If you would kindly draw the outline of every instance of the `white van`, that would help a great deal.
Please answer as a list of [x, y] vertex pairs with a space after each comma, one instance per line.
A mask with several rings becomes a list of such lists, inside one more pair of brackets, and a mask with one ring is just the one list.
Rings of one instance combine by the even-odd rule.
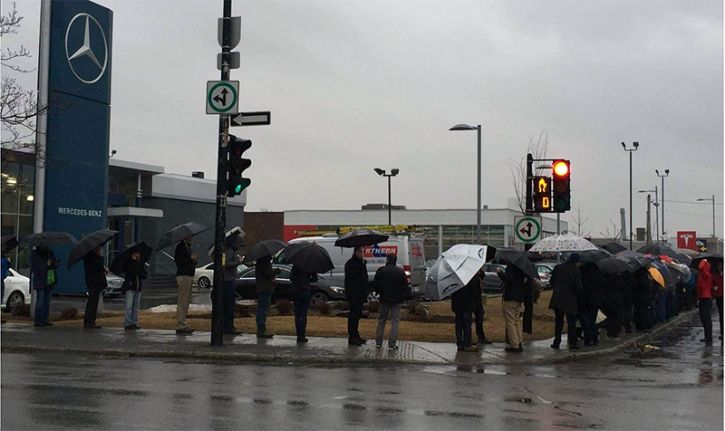
[[[377, 269], [385, 265], [387, 254], [393, 253], [397, 255], [397, 265], [404, 270], [414, 294], [424, 294], [425, 280], [426, 274], [424, 248], [424, 238], [408, 234], [402, 235], [391, 235], [388, 241], [364, 248], [364, 258], [367, 264], [369, 281], [372, 282]], [[353, 254], [353, 249], [338, 247], [334, 245], [339, 236], [333, 234], [321, 236], [296, 238], [289, 241], [289, 244], [305, 241], [313, 242], [325, 248], [328, 252], [335, 267], [331, 272], [332, 277], [339, 280], [344, 280], [344, 266]]]

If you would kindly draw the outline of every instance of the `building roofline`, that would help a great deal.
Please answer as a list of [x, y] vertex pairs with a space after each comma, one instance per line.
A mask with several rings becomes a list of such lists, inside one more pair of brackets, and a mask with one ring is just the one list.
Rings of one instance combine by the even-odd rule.
[[132, 170], [137, 171], [144, 172], [152, 174], [164, 174], [165, 170], [163, 166], [153, 165], [147, 164], [114, 158], [110, 158], [108, 164], [109, 162], [109, 167], [113, 167]]

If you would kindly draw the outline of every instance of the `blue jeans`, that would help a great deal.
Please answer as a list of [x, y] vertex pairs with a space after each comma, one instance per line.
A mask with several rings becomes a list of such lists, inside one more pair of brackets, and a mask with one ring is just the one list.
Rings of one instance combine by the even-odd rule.
[[138, 319], [138, 313], [140, 306], [141, 292], [133, 290], [127, 290], [125, 293], [125, 312], [124, 325], [125, 327], [137, 325]]
[[49, 315], [49, 305], [51, 294], [51, 289], [36, 289], [35, 317], [34, 322], [36, 326], [43, 325], [48, 323]]
[[306, 327], [307, 323], [307, 315], [311, 300], [311, 291], [308, 289], [302, 289], [296, 293], [293, 298], [294, 304], [294, 310], [296, 334], [298, 339], [305, 338]]
[[257, 308], [256, 315], [257, 333], [258, 335], [266, 333], [266, 320], [267, 316], [271, 303], [272, 293], [259, 293], [257, 296]]

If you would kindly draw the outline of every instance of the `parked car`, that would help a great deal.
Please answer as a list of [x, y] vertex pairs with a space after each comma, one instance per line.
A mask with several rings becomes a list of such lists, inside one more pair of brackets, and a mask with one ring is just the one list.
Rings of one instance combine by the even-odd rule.
[[29, 288], [29, 278], [20, 274], [10, 267], [8, 276], [5, 280], [5, 293], [2, 299], [2, 309], [8, 312], [10, 312], [17, 306], [21, 304], [30, 304], [31, 300]]
[[485, 293], [501, 293], [503, 290], [503, 283], [502, 279], [498, 276], [498, 270], [506, 271], [506, 266], [501, 264], [487, 263], [483, 267], [485, 274], [483, 282], [483, 289]]
[[[215, 263], [211, 262], [203, 266], [195, 269], [195, 274], [192, 283], [192, 287], [198, 287], [203, 289], [207, 289], [213, 287], [214, 269], [214, 264]], [[237, 277], [245, 270], [250, 268], [243, 264], [240, 264], [237, 268]]]
[[[393, 253], [397, 255], [397, 265], [403, 269], [410, 284], [414, 295], [421, 295], [425, 292], [426, 264], [424, 249], [424, 237], [408, 234], [400, 234], [398, 235], [390, 235], [388, 241], [371, 246], [364, 247], [364, 258], [367, 264], [369, 283], [373, 280], [377, 269], [385, 265], [387, 253]], [[341, 284], [344, 279], [344, 266], [353, 253], [353, 249], [335, 246], [334, 243], [338, 238], [336, 234], [322, 236], [297, 238], [290, 240], [289, 244], [305, 241], [314, 242], [324, 248], [330, 255], [334, 268], [328, 275]]]
[[[322, 275], [318, 275], [319, 280], [311, 284], [312, 292], [312, 299], [311, 303], [313, 306], [331, 300], [345, 300], [346, 296], [343, 287], [337, 282]], [[236, 280], [236, 287], [237, 297], [241, 299], [257, 299], [256, 291], [255, 268], [246, 268]], [[291, 300], [290, 289], [291, 284], [290, 279], [291, 265], [273, 264], [273, 268], [279, 269], [280, 273], [276, 277], [276, 288], [273, 298], [273, 302], [278, 298], [282, 298]]]
[[536, 262], [534, 264], [540, 278], [542, 290], [550, 289], [550, 278], [554, 268], [557, 264], [554, 262]]

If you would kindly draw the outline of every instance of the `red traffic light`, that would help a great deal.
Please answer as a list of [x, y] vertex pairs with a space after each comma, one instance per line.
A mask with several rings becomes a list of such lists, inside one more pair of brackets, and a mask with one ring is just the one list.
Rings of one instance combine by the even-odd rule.
[[560, 177], [565, 177], [569, 175], [569, 162], [562, 160], [553, 161], [552, 168], [555, 176]]

